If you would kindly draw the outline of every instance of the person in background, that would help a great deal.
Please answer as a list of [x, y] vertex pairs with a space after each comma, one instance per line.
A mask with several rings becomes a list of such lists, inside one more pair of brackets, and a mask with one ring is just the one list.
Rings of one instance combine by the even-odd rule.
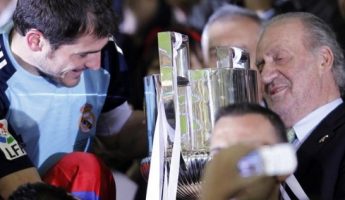
[[239, 173], [237, 166], [239, 160], [252, 151], [265, 145], [274, 145], [280, 143], [287, 143], [284, 124], [278, 115], [268, 109], [257, 104], [247, 103], [237, 103], [221, 108], [216, 116], [215, 125], [211, 135], [210, 148], [210, 152], [213, 157], [206, 167], [203, 179], [202, 192], [201, 199], [206, 200], [216, 199], [223, 200], [234, 198], [253, 199], [277, 199], [279, 192], [279, 181], [276, 177], [263, 175], [246, 177], [242, 177]]
[[[0, 74], [1, 78], [1, 119], [8, 129], [6, 133], [8, 137], [12, 135], [22, 139], [24, 150], [14, 149], [9, 158], [7, 149], [1, 148], [2, 157], [1, 166], [12, 166], [15, 160], [20, 160], [27, 154], [46, 182], [55, 185], [63, 181], [63, 187], [77, 196], [89, 199], [115, 199], [115, 184], [111, 172], [93, 152], [92, 147], [97, 148], [94, 144], [102, 145], [101, 151], [110, 151], [124, 146], [112, 141], [119, 137], [129, 137], [134, 138], [136, 134], [145, 134], [144, 116], [142, 112], [134, 112], [126, 100], [128, 89], [126, 85], [126, 68], [121, 50], [114, 41], [112, 35], [116, 32], [117, 24], [115, 13], [111, 8], [111, 1], [53, 0], [19, 0], [13, 15], [13, 26], [8, 27], [0, 36], [1, 66]], [[4, 171], [2, 177], [18, 169], [13, 167], [12, 171]], [[69, 163], [68, 168], [59, 161], [74, 161]], [[125, 153], [131, 158], [131, 149]], [[146, 153], [144, 144], [141, 152]], [[80, 178], [91, 177], [86, 181]], [[132, 139], [131, 145], [137, 145]]]
[[251, 67], [255, 68], [255, 53], [257, 40], [261, 25], [261, 21], [259, 17], [252, 11], [244, 8], [229, 4], [219, 8], [211, 15], [202, 32], [202, 37], [201, 41], [202, 47], [202, 51], [205, 64], [209, 67], [216, 67], [216, 47], [221, 46], [233, 46], [241, 48], [246, 50], [250, 55], [251, 61]]
[[[260, 29], [262, 22], [261, 20], [255, 12], [248, 9], [229, 4], [221, 7], [214, 12], [209, 18], [202, 32], [201, 41], [202, 52], [205, 65], [208, 67], [216, 67], [216, 47], [221, 46], [230, 46], [242, 48], [250, 54], [250, 65], [251, 69], [257, 69], [255, 65], [255, 54], [256, 46]], [[258, 74], [258, 87], [259, 91], [262, 91], [261, 84], [260, 76]], [[263, 99], [262, 98], [262, 93], [263, 92], [259, 92], [259, 100]]]
[[[281, 192], [293, 198], [299, 194], [303, 194], [310, 199], [345, 199], [345, 134], [345, 106], [341, 97], [345, 84], [344, 56], [333, 31], [323, 20], [310, 13], [298, 12], [292, 12], [276, 16], [266, 24], [260, 36], [256, 54], [256, 62], [261, 75], [264, 86], [265, 97], [269, 107], [281, 117], [286, 127], [295, 132], [294, 143], [297, 149], [298, 167], [294, 175], [288, 178], [286, 188]], [[299, 188], [289, 192], [289, 188]]]

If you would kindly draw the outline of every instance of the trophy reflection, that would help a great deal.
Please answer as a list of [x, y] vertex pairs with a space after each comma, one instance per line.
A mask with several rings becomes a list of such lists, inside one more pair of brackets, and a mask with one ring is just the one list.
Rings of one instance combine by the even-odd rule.
[[[255, 70], [249, 69], [249, 56], [247, 52], [239, 48], [233, 47], [217, 47], [217, 66], [213, 68], [197, 69], [190, 69], [188, 36], [174, 32], [159, 32], [158, 37], [160, 68], [160, 74], [151, 75], [144, 77], [145, 93], [145, 108], [147, 124], [149, 150], [149, 156], [142, 160], [141, 169], [144, 178], [148, 179], [148, 189], [147, 199], [153, 200], [152, 191], [158, 192], [157, 199], [180, 199], [199, 199], [200, 181], [204, 166], [210, 160], [209, 149], [209, 141], [214, 123], [214, 118], [218, 109], [223, 106], [238, 102], [258, 102], [257, 74]], [[159, 173], [158, 177], [153, 173]]]

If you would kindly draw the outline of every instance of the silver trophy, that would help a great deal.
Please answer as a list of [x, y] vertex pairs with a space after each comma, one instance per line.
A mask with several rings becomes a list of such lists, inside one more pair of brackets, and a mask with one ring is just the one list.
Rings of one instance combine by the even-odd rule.
[[[213, 68], [198, 69], [194, 70], [189, 69], [189, 52], [188, 37], [182, 34], [174, 32], [159, 32], [158, 37], [160, 68], [160, 74], [150, 75], [144, 78], [145, 88], [145, 108], [147, 119], [147, 125], [149, 149], [149, 156], [142, 160], [141, 171], [144, 177], [148, 179], [152, 152], [154, 132], [157, 127], [158, 105], [163, 105], [166, 120], [172, 130], [178, 131], [180, 141], [178, 178], [176, 196], [177, 199], [199, 199], [200, 182], [202, 171], [205, 165], [210, 158], [209, 151], [209, 141], [214, 122], [215, 115], [219, 108], [235, 102], [253, 102], [258, 103], [258, 98], [257, 75], [255, 70], [249, 69], [249, 54], [240, 48], [232, 47], [217, 47], [217, 66]], [[174, 157], [172, 152], [176, 136], [173, 134], [167, 134], [167, 144], [164, 150], [163, 162], [166, 170], [162, 172], [168, 173], [173, 162]], [[168, 180], [172, 177], [165, 176]]]

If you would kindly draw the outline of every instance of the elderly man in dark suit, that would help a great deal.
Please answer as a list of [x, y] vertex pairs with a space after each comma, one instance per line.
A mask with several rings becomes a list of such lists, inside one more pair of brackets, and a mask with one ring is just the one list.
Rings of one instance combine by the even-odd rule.
[[293, 143], [297, 148], [298, 167], [285, 188], [281, 190], [283, 194], [288, 195], [291, 199], [302, 194], [311, 199], [345, 199], [345, 105], [341, 97], [341, 92], [344, 86], [345, 79], [344, 64], [344, 56], [333, 32], [326, 23], [314, 15], [306, 13], [288, 13], [273, 18], [265, 27], [258, 42], [256, 62], [264, 84], [266, 99], [270, 108], [281, 116], [287, 128], [293, 128], [296, 137]]

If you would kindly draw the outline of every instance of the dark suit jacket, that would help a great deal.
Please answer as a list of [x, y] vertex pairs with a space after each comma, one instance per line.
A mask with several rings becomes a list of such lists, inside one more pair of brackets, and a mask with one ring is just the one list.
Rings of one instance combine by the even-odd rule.
[[297, 152], [298, 163], [298, 167], [295, 173], [295, 176], [310, 199], [321, 199], [326, 200], [345, 199], [345, 103], [342, 103], [325, 118], [321, 122], [306, 140], [300, 147]]

